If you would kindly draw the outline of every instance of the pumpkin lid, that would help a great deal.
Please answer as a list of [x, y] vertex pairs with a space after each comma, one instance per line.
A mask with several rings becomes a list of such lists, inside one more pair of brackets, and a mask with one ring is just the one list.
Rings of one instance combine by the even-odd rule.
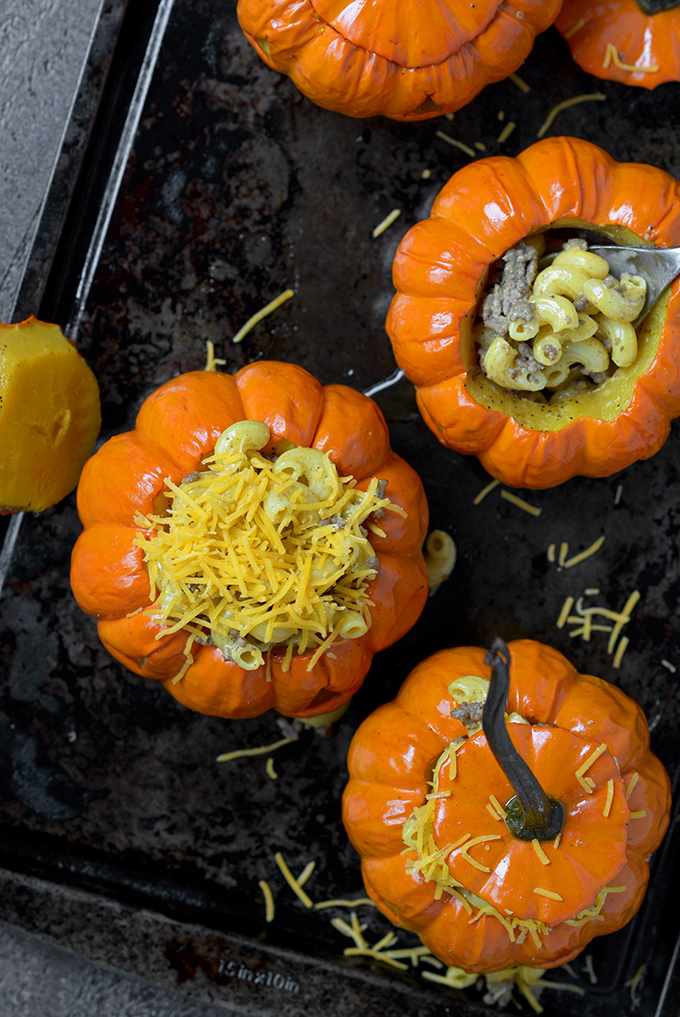
[[627, 828], [630, 815], [623, 784], [616, 761], [603, 744], [589, 741], [561, 728], [514, 722], [507, 727], [513, 743], [549, 796], [565, 806], [565, 823], [561, 834], [554, 841], [520, 840], [509, 831], [502, 814], [516, 792], [491, 752], [483, 731], [465, 740], [455, 754], [455, 766], [446, 758], [440, 769], [433, 832], [438, 849], [453, 845], [446, 862], [453, 878], [503, 915], [552, 925], [574, 918], [595, 904], [598, 893], [613, 882], [626, 863]]
[[399, 3], [386, 4], [383, 0], [313, 0], [313, 6], [319, 18], [326, 22], [350, 43], [404, 67], [415, 68], [443, 62], [456, 53], [486, 29], [501, 7], [501, 0], [478, 0], [473, 4], [462, 4], [449, 0], [438, 0], [429, 6], [424, 18], [422, 0], [403, 0]]

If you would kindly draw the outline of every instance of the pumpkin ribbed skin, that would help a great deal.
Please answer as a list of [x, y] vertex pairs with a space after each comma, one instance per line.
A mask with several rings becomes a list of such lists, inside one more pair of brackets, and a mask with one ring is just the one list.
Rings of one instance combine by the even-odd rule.
[[460, 108], [474, 98], [486, 84], [503, 79], [519, 67], [530, 52], [536, 35], [553, 23], [562, 0], [480, 0], [467, 6], [448, 0], [423, 4], [418, 0], [403, 0], [399, 4], [373, 0], [360, 4], [327, 0], [239, 0], [238, 15], [242, 30], [259, 55], [271, 68], [289, 75], [300, 90], [316, 104], [357, 118], [382, 114], [398, 120], [422, 120]]
[[[551, 840], [542, 844], [551, 864], [543, 864], [530, 841], [518, 841], [489, 810], [490, 793], [503, 805], [514, 792], [494, 758], [482, 732], [472, 736], [456, 756], [456, 775], [438, 786], [451, 794], [437, 802], [436, 845], [457, 844], [460, 832], [487, 836], [487, 845], [479, 844], [476, 868], [452, 849], [446, 862], [454, 877], [504, 915], [519, 910], [552, 926], [538, 946], [531, 936], [513, 941], [497, 918], [485, 913], [471, 922], [471, 911], [447, 891], [436, 900], [436, 883], [406, 869], [415, 852], [403, 853], [402, 826], [431, 790], [432, 768], [449, 744], [468, 734], [462, 722], [450, 715], [458, 704], [447, 687], [464, 674], [491, 678], [483, 649], [468, 647], [439, 651], [413, 669], [393, 702], [383, 705], [362, 723], [351, 742], [348, 759], [350, 779], [343, 796], [343, 819], [351, 841], [361, 856], [365, 888], [382, 912], [395, 924], [417, 932], [432, 952], [446, 964], [481, 974], [519, 965], [547, 968], [568, 962], [594, 937], [623, 927], [640, 906], [649, 877], [648, 857], [660, 843], [669, 822], [670, 786], [665, 769], [649, 749], [649, 731], [641, 708], [621, 691], [598, 678], [580, 674], [558, 651], [530, 639], [509, 643], [511, 659], [507, 713], [517, 712], [530, 723], [508, 723], [508, 732], [547, 793], [565, 801], [567, 817], [558, 849]], [[605, 885], [618, 890], [607, 894], [598, 920], [569, 925], [580, 911], [593, 905], [597, 894]], [[586, 772], [594, 778], [592, 791], [582, 790], [574, 774], [596, 747], [602, 753]], [[537, 885], [551, 892], [553, 897], [534, 894]]]
[[[346, 386], [323, 386], [300, 366], [277, 362], [259, 362], [230, 375], [199, 371], [177, 377], [149, 396], [138, 413], [135, 430], [110, 439], [86, 464], [78, 490], [78, 508], [84, 529], [72, 553], [71, 589], [83, 610], [97, 618], [99, 634], [108, 651], [131, 671], [160, 681], [176, 699], [198, 712], [225, 717], [253, 717], [272, 707], [288, 716], [313, 716], [333, 711], [349, 698], [362, 683], [375, 653], [403, 636], [419, 617], [427, 596], [428, 578], [421, 550], [427, 529], [428, 511], [422, 483], [413, 469], [391, 450], [386, 422], [375, 402]], [[229, 425], [244, 419], [258, 419], [268, 426], [273, 437], [326, 452], [342, 476], [352, 475], [364, 489], [374, 475], [388, 480], [388, 498], [407, 512], [406, 519], [387, 511], [380, 521], [384, 536], [369, 534], [380, 565], [376, 579], [369, 585], [372, 623], [363, 637], [336, 641], [309, 673], [307, 669], [313, 650], [294, 656], [288, 672], [281, 670], [284, 648], [272, 651], [269, 677], [264, 665], [250, 672], [223, 658], [217, 647], [193, 644], [194, 661], [178, 683], [172, 682], [186, 660], [183, 651], [188, 635], [182, 631], [155, 639], [159, 629], [142, 609], [149, 605], [149, 583], [142, 552], [135, 545], [135, 513], [151, 514], [163, 492], [165, 477], [178, 484], [213, 450], [218, 437]]]
[[[593, 4], [588, 0], [566, 0], [554, 25], [567, 40], [574, 60], [586, 71], [594, 76], [652, 90], [665, 82], [680, 81], [680, 6], [653, 14], [645, 14], [635, 0], [609, 0]], [[607, 47], [613, 46], [623, 67], [617, 65]], [[635, 70], [636, 65], [657, 70]]]
[[492, 157], [467, 165], [453, 176], [436, 198], [429, 218], [415, 225], [404, 237], [394, 258], [393, 277], [396, 291], [385, 323], [399, 365], [416, 387], [419, 408], [428, 426], [443, 444], [459, 452], [477, 455], [488, 472], [509, 486], [535, 488], [553, 487], [576, 475], [606, 476], [657, 452], [668, 436], [671, 420], [680, 414], [680, 281], [676, 281], [638, 331], [639, 354], [632, 366], [620, 369], [592, 395], [552, 405], [526, 410], [528, 402], [502, 390], [481, 376], [473, 349], [472, 325], [490, 266], [525, 237], [557, 226], [598, 228], [620, 244], [652, 244], [662, 247], [680, 245], [680, 186], [661, 169], [642, 164], [617, 163], [599, 147], [580, 139], [560, 137], [540, 141], [515, 158]]

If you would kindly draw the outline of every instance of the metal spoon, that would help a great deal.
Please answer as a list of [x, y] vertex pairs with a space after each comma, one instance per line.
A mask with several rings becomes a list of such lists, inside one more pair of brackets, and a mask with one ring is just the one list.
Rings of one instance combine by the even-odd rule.
[[[663, 291], [680, 273], [680, 248], [629, 247], [620, 245], [594, 245], [588, 247], [589, 251], [602, 257], [608, 262], [611, 273], [619, 278], [623, 272], [639, 275], [647, 281], [647, 295], [641, 312], [632, 324], [636, 329], [649, 312]], [[539, 267], [543, 268], [552, 262], [560, 251], [540, 258]]]

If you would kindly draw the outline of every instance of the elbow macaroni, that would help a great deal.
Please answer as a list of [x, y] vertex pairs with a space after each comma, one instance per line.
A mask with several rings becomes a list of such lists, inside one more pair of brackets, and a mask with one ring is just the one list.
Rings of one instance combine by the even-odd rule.
[[[504, 389], [531, 394], [545, 391], [548, 396], [565, 396], [564, 387], [586, 378], [599, 382], [613, 368], [630, 366], [637, 358], [637, 336], [632, 323], [640, 313], [646, 300], [646, 281], [641, 277], [624, 273], [619, 281], [611, 277], [607, 260], [585, 249], [575, 246], [561, 250], [551, 265], [537, 274], [528, 298], [522, 301], [523, 314], [509, 321], [507, 339], [484, 326], [476, 326], [476, 337], [481, 368], [489, 378]], [[526, 314], [526, 304], [534, 308], [531, 317]]]

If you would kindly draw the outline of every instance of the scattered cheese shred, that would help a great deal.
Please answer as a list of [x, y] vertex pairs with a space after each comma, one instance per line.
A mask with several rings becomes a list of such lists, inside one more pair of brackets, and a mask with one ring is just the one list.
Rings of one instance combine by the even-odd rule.
[[491, 794], [489, 798], [492, 805], [497, 811], [504, 820], [508, 813], [498, 800], [495, 795]]
[[634, 811], [631, 811], [630, 816], [631, 819], [638, 819], [643, 818], [647, 815], [646, 810], [638, 810]]
[[320, 910], [332, 907], [354, 907], [362, 905], [367, 905], [377, 907], [371, 899], [367, 898], [347, 899], [331, 899], [317, 903], [313, 906], [316, 910]]
[[534, 849], [538, 857], [542, 864], [546, 865], [550, 864], [550, 860], [545, 853], [540, 842], [537, 838], [533, 838], [531, 842]]
[[661, 665], [669, 671], [670, 673], [675, 674], [677, 670], [676, 666], [671, 662], [665, 659], [661, 659]]
[[211, 340], [206, 340], [206, 362], [204, 370], [214, 372], [217, 370], [217, 366], [221, 366], [226, 365], [227, 361], [224, 359], [218, 359], [215, 357], [214, 344]]
[[474, 141], [474, 146], [477, 150], [482, 152], [486, 151], [486, 146], [483, 142], [477, 141], [475, 143]]
[[632, 776], [626, 788], [625, 793], [626, 800], [629, 799], [638, 781], [639, 777], [639, 773], [635, 771]]
[[232, 343], [240, 343], [250, 331], [261, 321], [268, 316], [280, 306], [295, 295], [295, 291], [289, 288], [284, 291], [262, 308], [250, 317], [242, 327], [237, 332], [233, 338]]
[[629, 644], [629, 640], [627, 636], [622, 636], [620, 640], [612, 661], [612, 667], [616, 669], [620, 668], [623, 656]]
[[608, 653], [612, 653], [616, 642], [623, 626], [629, 621], [632, 612], [641, 597], [640, 591], [636, 590], [631, 593], [626, 602], [622, 611], [617, 616], [613, 611], [610, 616], [615, 623], [612, 633], [609, 640], [607, 649]]
[[606, 537], [603, 535], [598, 538], [590, 545], [586, 549], [570, 558], [562, 563], [565, 568], [571, 568], [595, 554], [602, 546]]
[[614, 500], [614, 505], [619, 505], [623, 492], [623, 485], [619, 484], [616, 489]]
[[510, 136], [516, 128], [516, 122], [512, 121], [508, 121], [504, 126], [497, 138], [497, 142], [501, 144], [505, 142]]
[[300, 900], [308, 909], [314, 906], [313, 901], [302, 888], [299, 882], [293, 875], [283, 857], [281, 852], [277, 852], [274, 857], [277, 865], [289, 886]]
[[554, 106], [537, 132], [537, 137], [542, 138], [551, 126], [555, 119], [561, 112], [570, 107], [577, 104], [588, 101], [605, 101], [607, 96], [602, 93], [589, 93], [572, 97], [559, 103]]
[[267, 745], [250, 748], [235, 750], [219, 755], [216, 759], [217, 762], [227, 762], [235, 759], [244, 757], [264, 755], [297, 740], [297, 736], [293, 737], [285, 737], [273, 743]]
[[436, 136], [447, 143], [460, 150], [471, 157], [475, 157], [477, 153], [473, 148], [456, 139], [452, 138], [450, 135], [440, 130], [436, 130]]
[[563, 901], [562, 896], [556, 892], [545, 888], [539, 887], [534, 887], [534, 893], [547, 898], [552, 899], [559, 901]]
[[607, 745], [602, 742], [596, 749], [592, 751], [580, 767], [576, 770], [575, 775], [583, 788], [589, 793], [593, 792], [595, 784], [592, 779], [585, 777], [586, 772], [590, 769], [603, 753], [607, 751]]
[[554, 563], [556, 559], [556, 545], [552, 542], [548, 547], [547, 554], [547, 559], [549, 563]]
[[278, 779], [278, 775], [274, 767], [274, 762], [273, 757], [269, 756], [266, 762], [265, 769], [267, 775], [273, 780]]
[[274, 920], [275, 913], [275, 907], [273, 895], [270, 886], [266, 880], [260, 880], [258, 885], [262, 891], [265, 902], [265, 921], [268, 923]]
[[568, 596], [565, 600], [559, 615], [556, 625], [559, 628], [563, 628], [567, 621], [574, 603], [574, 597]]
[[372, 236], [374, 239], [378, 237], [392, 225], [401, 214], [401, 209], [395, 208], [373, 229]]
[[580, 18], [565, 32], [563, 33], [563, 37], [568, 40], [585, 26], [586, 22], [585, 18]]
[[501, 490], [501, 497], [531, 515], [535, 517], [539, 516], [543, 512], [541, 508], [532, 505], [523, 499], [506, 490]]
[[607, 69], [612, 64], [619, 69], [633, 73], [637, 72], [644, 73], [658, 73], [659, 69], [659, 64], [645, 66], [635, 65], [626, 63], [621, 60], [616, 45], [612, 43], [606, 44], [605, 56], [603, 62], [603, 69]]
[[531, 87], [516, 73], [512, 73], [508, 76], [510, 81], [511, 81], [525, 94], [531, 91]]
[[607, 818], [610, 814], [613, 801], [614, 791], [614, 783], [611, 777], [607, 782], [607, 795], [603, 811], [604, 818]]
[[473, 504], [476, 505], [480, 504], [483, 499], [493, 490], [500, 485], [500, 480], [496, 479], [487, 484], [473, 499]]
[[560, 568], [564, 566], [568, 552], [568, 542], [561, 542], [558, 560], [558, 565]]
[[553, 846], [556, 851], [559, 847], [560, 841], [561, 841], [562, 831], [560, 831], [557, 835], [553, 843]]

